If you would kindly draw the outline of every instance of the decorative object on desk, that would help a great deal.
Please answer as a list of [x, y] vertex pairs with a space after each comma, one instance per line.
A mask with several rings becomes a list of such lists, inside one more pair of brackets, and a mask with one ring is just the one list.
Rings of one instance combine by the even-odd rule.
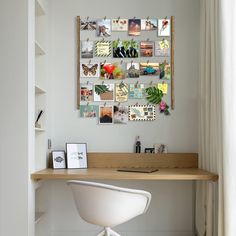
[[154, 144], [154, 152], [157, 153], [167, 153], [167, 145], [163, 144]]
[[90, 78], [94, 78], [99, 77], [100, 73], [98, 72], [100, 71], [99, 68], [99, 63], [81, 63], [80, 69], [81, 73], [81, 77]]
[[165, 62], [160, 63], [159, 68], [160, 66], [160, 79], [165, 80], [170, 80], [171, 78], [171, 67], [170, 63], [167, 62], [167, 61], [163, 61]]
[[145, 148], [144, 151], [144, 153], [154, 153], [155, 149], [153, 148]]
[[171, 34], [170, 19], [164, 18], [166, 19], [158, 19], [158, 36], [170, 36]]
[[139, 36], [141, 32], [141, 20], [139, 19], [133, 18], [135, 19], [129, 19], [128, 22], [128, 32], [129, 36]]
[[168, 93], [168, 83], [166, 83], [163, 81], [162, 83], [158, 83], [157, 86], [157, 87], [161, 92], [162, 90], [163, 95], [169, 94]]
[[53, 168], [55, 169], [59, 169], [63, 168], [62, 169], [66, 168], [66, 164], [65, 153], [64, 151], [52, 151], [51, 156], [52, 154], [52, 160]]
[[97, 20], [97, 24], [96, 35], [99, 37], [107, 37], [111, 36], [111, 20], [109, 19], [100, 19], [102, 20]]
[[114, 112], [113, 118], [114, 120], [114, 124], [127, 124], [128, 122], [128, 106], [113, 106]]
[[99, 124], [112, 124], [113, 122], [113, 106], [111, 105], [100, 105], [99, 108]]
[[95, 19], [90, 19], [88, 18], [84, 20], [81, 19], [80, 23], [80, 27], [81, 31], [88, 30], [86, 31], [91, 31], [96, 30], [96, 23], [97, 23]]
[[130, 84], [129, 87], [129, 99], [143, 99], [145, 96], [145, 86], [146, 85], [137, 83], [135, 84]]
[[92, 101], [93, 99], [93, 88], [92, 84], [81, 84], [80, 91], [81, 95], [80, 98], [81, 96], [81, 101]]
[[89, 41], [87, 40], [85, 41], [81, 41], [81, 58], [93, 58], [93, 41]]
[[141, 30], [146, 31], [152, 31], [157, 30], [157, 19], [152, 19], [146, 18], [148, 19], [141, 19]]
[[114, 101], [114, 84], [95, 84], [94, 89], [94, 101]]
[[125, 70], [124, 66], [125, 66], [123, 62], [122, 63], [118, 62], [114, 62], [116, 63], [101, 63], [100, 66], [100, 79], [104, 80], [105, 79], [121, 79], [121, 80], [125, 79]]
[[135, 153], [141, 153], [141, 145], [140, 136], [137, 136], [135, 142]]
[[155, 56], [158, 57], [170, 57], [170, 41], [167, 39], [164, 38], [156, 41], [155, 42]]
[[150, 86], [152, 87], [148, 87], [145, 89], [146, 97], [147, 101], [152, 104], [159, 104], [161, 101], [163, 96], [163, 92], [156, 87], [154, 86]]
[[153, 51], [154, 45], [152, 41], [141, 41], [140, 44], [140, 56], [143, 57], [152, 57], [153, 55]]
[[87, 147], [86, 143], [66, 143], [67, 161], [67, 168], [87, 168]]
[[95, 56], [98, 57], [110, 57], [112, 52], [112, 46], [111, 41], [107, 41], [103, 40], [101, 41], [95, 41]]
[[120, 84], [115, 84], [115, 99], [116, 101], [121, 103], [122, 102], [127, 102], [128, 100], [128, 93], [129, 85], [125, 83], [121, 82]]
[[166, 115], [170, 115], [169, 108], [170, 107], [166, 104], [167, 103], [162, 100], [159, 105], [160, 113], [164, 113]]
[[140, 74], [140, 67], [139, 63], [135, 63], [131, 62], [132, 63], [126, 63], [126, 78], [139, 78]]
[[156, 76], [160, 74], [159, 63], [152, 63], [147, 62], [143, 63], [140, 63], [140, 75], [143, 76]]
[[127, 31], [128, 29], [128, 19], [123, 19], [117, 18], [119, 19], [112, 19], [112, 31]]
[[44, 112], [43, 110], [40, 110], [38, 113], [35, 123], [35, 127], [37, 128], [41, 128], [41, 124], [40, 126], [39, 121], [42, 116]]
[[138, 49], [138, 43], [136, 41], [132, 40], [125, 40], [121, 41], [120, 39], [113, 41], [113, 57], [116, 58], [137, 58], [139, 56]]
[[99, 111], [99, 106], [97, 105], [81, 105], [80, 108], [80, 117], [83, 118], [94, 118], [98, 117]]
[[132, 121], [151, 121], [155, 120], [156, 115], [155, 112], [155, 106], [151, 105], [131, 105], [133, 106], [129, 106], [129, 120]]

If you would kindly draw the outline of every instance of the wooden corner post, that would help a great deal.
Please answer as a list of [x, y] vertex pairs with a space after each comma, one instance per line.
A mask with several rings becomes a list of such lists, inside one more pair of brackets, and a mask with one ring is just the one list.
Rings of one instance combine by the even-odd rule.
[[80, 109], [80, 16], [77, 16], [77, 109]]

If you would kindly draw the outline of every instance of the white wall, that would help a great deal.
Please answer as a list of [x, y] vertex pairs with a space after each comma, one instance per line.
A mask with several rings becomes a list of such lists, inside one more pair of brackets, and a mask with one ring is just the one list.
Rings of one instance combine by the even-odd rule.
[[0, 6], [0, 26], [1, 30], [0, 39], [1, 42], [0, 47], [0, 105], [1, 112], [0, 121], [1, 126], [0, 131], [0, 236], [6, 236], [21, 235], [19, 236], [33, 235], [34, 199], [33, 187], [31, 183], [29, 174], [32, 167], [34, 135], [33, 124], [33, 105], [34, 101], [33, 72], [33, 67], [34, 45], [32, 21], [28, 21], [29, 14], [33, 18], [34, 12], [33, 1], [23, 0], [22, 1], [14, 0], [10, 1], [6, 0], [2, 0]]
[[[115, 2], [104, 0], [87, 2], [82, 0], [51, 0], [49, 5], [49, 17], [50, 25], [49, 29], [50, 39], [49, 47], [51, 87], [49, 94], [49, 103], [52, 116], [49, 125], [51, 129], [51, 136], [54, 149], [65, 149], [65, 142], [88, 142], [88, 151], [132, 152], [135, 135], [141, 136], [143, 146], [151, 146], [158, 141], [168, 144], [170, 152], [197, 152], [198, 106], [197, 96], [198, 90], [198, 52], [199, 18], [199, 0], [148, 0], [140, 2], [122, 0]], [[175, 63], [175, 81], [176, 108], [169, 117], [160, 116], [155, 122], [130, 123], [126, 126], [98, 126], [95, 120], [83, 119], [79, 118], [79, 113], [76, 107], [76, 29], [75, 19], [77, 15], [84, 17], [90, 16], [96, 18], [107, 16], [107, 18], [118, 17], [131, 17], [135, 16], [143, 18], [174, 15], [176, 19], [176, 35], [175, 48], [176, 52]], [[177, 182], [167, 181], [163, 182], [127, 181], [111, 182], [123, 186], [141, 188], [151, 191], [154, 196], [150, 211], [145, 215], [118, 228], [128, 236], [136, 235], [187, 236], [192, 235], [193, 227], [192, 223], [193, 217], [193, 186], [191, 182]], [[53, 236], [94, 235], [97, 228], [90, 226], [77, 217], [70, 193], [64, 182], [46, 183], [46, 189], [50, 195], [49, 214], [51, 218], [51, 231]]]

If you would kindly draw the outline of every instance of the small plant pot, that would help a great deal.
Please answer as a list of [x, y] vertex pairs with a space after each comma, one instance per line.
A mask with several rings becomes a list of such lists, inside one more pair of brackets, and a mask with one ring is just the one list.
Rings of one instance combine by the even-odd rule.
[[100, 96], [101, 100], [113, 100], [113, 93], [114, 92], [111, 91], [107, 92], [100, 94]]

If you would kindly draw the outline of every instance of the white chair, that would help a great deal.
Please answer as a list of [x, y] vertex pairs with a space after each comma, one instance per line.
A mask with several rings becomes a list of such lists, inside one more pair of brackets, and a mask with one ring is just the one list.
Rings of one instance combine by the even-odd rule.
[[118, 187], [99, 183], [72, 180], [67, 182], [70, 187], [71, 187], [76, 206], [81, 218], [88, 222], [105, 228], [105, 229], [96, 236], [121, 236], [110, 228], [123, 223], [133, 218], [146, 212], [149, 206], [151, 199], [151, 194], [145, 191]]

